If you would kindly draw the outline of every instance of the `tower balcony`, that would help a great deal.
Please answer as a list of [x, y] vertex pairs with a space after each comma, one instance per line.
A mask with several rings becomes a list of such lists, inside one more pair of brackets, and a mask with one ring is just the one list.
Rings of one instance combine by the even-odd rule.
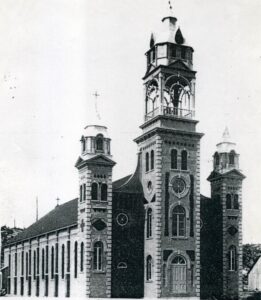
[[145, 122], [146, 122], [157, 116], [161, 115], [166, 116], [171, 116], [177, 118], [188, 119], [193, 120], [195, 117], [195, 111], [190, 109], [185, 109], [176, 107], [162, 106], [163, 107], [158, 107], [147, 113], [146, 112], [145, 118]]

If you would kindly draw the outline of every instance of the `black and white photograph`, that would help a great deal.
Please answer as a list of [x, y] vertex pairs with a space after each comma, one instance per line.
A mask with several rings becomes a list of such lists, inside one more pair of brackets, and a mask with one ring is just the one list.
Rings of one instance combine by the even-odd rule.
[[0, 0], [0, 253], [0, 297], [25, 298], [35, 297], [82, 298], [164, 298], [187, 300], [261, 300], [261, 174], [261, 100], [261, 0], [13, 0]]

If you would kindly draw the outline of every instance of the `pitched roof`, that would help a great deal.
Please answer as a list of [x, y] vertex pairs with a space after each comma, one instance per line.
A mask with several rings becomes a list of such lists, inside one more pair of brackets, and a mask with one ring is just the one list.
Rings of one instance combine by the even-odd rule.
[[38, 236], [50, 232], [66, 227], [72, 226], [77, 224], [77, 198], [58, 206], [57, 206], [52, 210], [44, 216], [16, 236], [7, 243], [12, 244]]

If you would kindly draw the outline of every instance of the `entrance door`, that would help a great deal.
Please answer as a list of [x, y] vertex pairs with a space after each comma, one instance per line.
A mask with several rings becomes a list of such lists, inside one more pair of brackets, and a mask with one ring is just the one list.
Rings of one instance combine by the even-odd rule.
[[181, 256], [177, 256], [173, 259], [172, 264], [172, 291], [175, 293], [186, 293], [187, 282], [187, 268], [185, 259]]

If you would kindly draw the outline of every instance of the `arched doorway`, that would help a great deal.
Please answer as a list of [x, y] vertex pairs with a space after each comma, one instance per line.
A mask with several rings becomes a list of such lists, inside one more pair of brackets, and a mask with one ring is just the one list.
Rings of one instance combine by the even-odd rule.
[[177, 255], [179, 256], [175, 256], [171, 263], [172, 277], [172, 292], [175, 293], [186, 293], [187, 287], [187, 265], [186, 261], [184, 257]]

